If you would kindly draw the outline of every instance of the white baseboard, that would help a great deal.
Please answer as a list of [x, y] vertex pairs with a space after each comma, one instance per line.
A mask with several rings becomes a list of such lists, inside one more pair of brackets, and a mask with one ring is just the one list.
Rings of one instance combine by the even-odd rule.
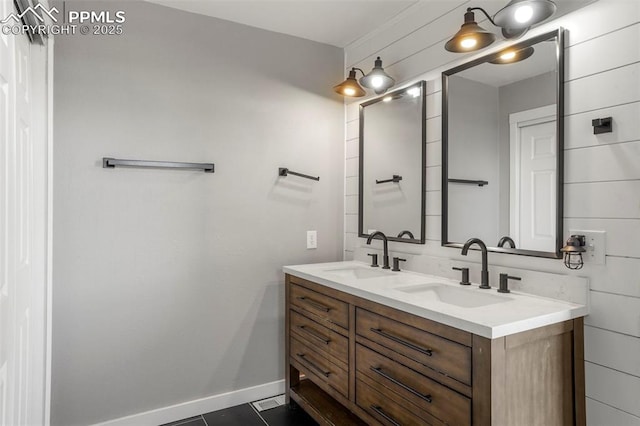
[[97, 424], [101, 426], [155, 426], [191, 417], [210, 412], [227, 408], [262, 399], [272, 396], [284, 393], [285, 388], [284, 380], [280, 380], [252, 387], [199, 399], [141, 413], [120, 418]]

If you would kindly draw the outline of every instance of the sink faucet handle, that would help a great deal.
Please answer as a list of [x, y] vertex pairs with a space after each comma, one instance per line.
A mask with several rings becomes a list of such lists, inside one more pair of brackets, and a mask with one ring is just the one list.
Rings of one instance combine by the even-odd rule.
[[510, 291], [508, 288], [508, 281], [509, 279], [516, 280], [520, 281], [522, 279], [520, 277], [510, 276], [509, 275], [505, 273], [501, 273], [500, 275], [499, 288], [497, 291], [503, 293], [510, 293]]
[[452, 269], [454, 270], [461, 271], [461, 278], [460, 285], [469, 285], [471, 284], [469, 280], [469, 268], [467, 267], [453, 267]]
[[407, 261], [406, 260], [398, 257], [394, 257], [393, 260], [393, 266], [392, 271], [396, 271], [396, 272], [400, 271], [399, 263], [402, 261], [403, 262]]
[[367, 255], [372, 257], [372, 264], [369, 266], [374, 267], [378, 267], [378, 254], [374, 253], [370, 253]]

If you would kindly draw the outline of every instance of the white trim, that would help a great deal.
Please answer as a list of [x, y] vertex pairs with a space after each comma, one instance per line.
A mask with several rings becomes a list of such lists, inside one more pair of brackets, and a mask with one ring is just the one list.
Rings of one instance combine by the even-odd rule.
[[[54, 152], [53, 125], [54, 62], [54, 38], [51, 36], [45, 41], [47, 50], [47, 69], [46, 73], [47, 83], [47, 182], [47, 240], [46, 253], [47, 257], [46, 262], [46, 298], [45, 302], [46, 316], [46, 342], [45, 375], [44, 426], [50, 426], [51, 410], [51, 388], [52, 344], [52, 314], [53, 264], [53, 156]], [[46, 5], [49, 4], [44, 0], [40, 1]]]
[[[539, 121], [545, 118], [551, 117], [555, 119], [556, 111], [556, 104], [552, 104], [546, 106], [535, 108], [528, 110], [513, 113], [509, 114], [509, 120], [510, 124], [526, 122], [533, 121]], [[524, 127], [522, 124], [520, 127]]]
[[518, 189], [520, 186], [520, 128], [546, 122], [556, 119], [557, 111], [556, 104], [545, 106], [524, 111], [509, 114], [510, 168], [510, 225], [509, 234], [515, 242], [517, 247], [520, 247], [520, 192]]
[[133, 415], [112, 420], [102, 423], [96, 424], [102, 426], [142, 426], [147, 425], [154, 426], [195, 416], [202, 414], [235, 406], [284, 393], [285, 389], [284, 380], [280, 380], [252, 387], [199, 399]]

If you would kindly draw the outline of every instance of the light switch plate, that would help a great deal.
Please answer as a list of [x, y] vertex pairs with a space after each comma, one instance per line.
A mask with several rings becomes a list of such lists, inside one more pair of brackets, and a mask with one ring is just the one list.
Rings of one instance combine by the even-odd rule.
[[585, 245], [586, 251], [583, 255], [584, 262], [589, 264], [600, 265], [604, 265], [606, 261], [606, 231], [584, 230], [570, 230], [570, 235], [585, 235]]
[[311, 231], [307, 231], [307, 249], [316, 249], [317, 247], [317, 231], [313, 230], [309, 230]]

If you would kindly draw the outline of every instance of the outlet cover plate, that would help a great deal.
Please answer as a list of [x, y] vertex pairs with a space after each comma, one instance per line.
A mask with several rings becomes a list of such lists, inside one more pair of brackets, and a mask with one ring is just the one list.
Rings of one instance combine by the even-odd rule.
[[307, 249], [316, 249], [317, 247], [317, 231], [313, 230], [309, 230], [311, 231], [307, 231]]
[[583, 255], [584, 262], [589, 264], [600, 265], [604, 265], [606, 260], [606, 231], [584, 230], [570, 230], [570, 235], [584, 235], [585, 239], [586, 251]]

